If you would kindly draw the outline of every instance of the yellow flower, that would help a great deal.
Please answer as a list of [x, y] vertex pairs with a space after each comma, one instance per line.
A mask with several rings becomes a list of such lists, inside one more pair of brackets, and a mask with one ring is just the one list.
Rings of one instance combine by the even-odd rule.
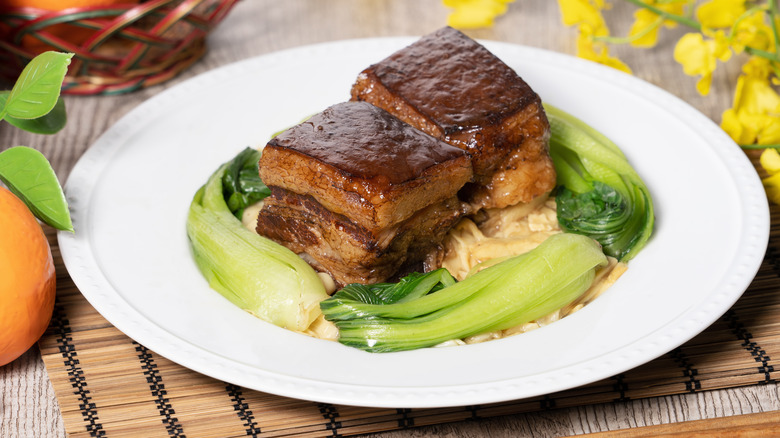
[[778, 153], [777, 149], [773, 149], [765, 149], [760, 158], [760, 163], [763, 168], [771, 175], [780, 173], [780, 153]]
[[760, 158], [760, 165], [766, 170], [769, 175], [770, 176], [762, 180], [768, 198], [776, 204], [780, 204], [780, 153], [778, 153], [777, 149], [770, 148], [763, 151]]
[[762, 50], [770, 50], [773, 44], [773, 35], [771, 27], [766, 24], [764, 18], [764, 14], [761, 10], [756, 10], [748, 16], [742, 19], [736, 24], [733, 34], [731, 38], [732, 46], [738, 54], [744, 51], [744, 47], [747, 46]]
[[729, 47], [727, 38], [722, 30], [713, 34], [713, 38], [705, 40], [701, 33], [687, 33], [678, 42], [674, 51], [674, 59], [683, 66], [684, 73], [690, 76], [701, 76], [697, 83], [696, 87], [700, 94], [708, 95], [713, 74], [718, 60], [725, 62], [731, 58], [731, 51]]
[[770, 77], [773, 71], [771, 61], [757, 56], [753, 56], [742, 66], [742, 72], [747, 76], [754, 78], [765, 80]]
[[638, 9], [634, 14], [635, 20], [629, 32], [629, 37], [632, 37], [631, 44], [636, 47], [653, 47], [657, 42], [659, 27], [662, 21], [658, 15], [651, 11], [646, 9]]
[[696, 11], [696, 16], [699, 22], [706, 28], [730, 28], [736, 20], [746, 11], [745, 4], [745, 0], [711, 0], [700, 5]]
[[515, 0], [443, 0], [443, 4], [447, 7], [455, 9], [448, 17], [448, 25], [461, 29], [487, 27], [491, 27], [495, 18], [505, 13], [507, 9], [507, 4]]
[[601, 11], [609, 6], [603, 0], [558, 0], [562, 16], [563, 23], [567, 26], [577, 26], [579, 31], [577, 42], [577, 57], [589, 60], [621, 70], [631, 74], [630, 68], [616, 57], [609, 55], [608, 47], [606, 43], [596, 38], [609, 36], [609, 30], [602, 15]]
[[721, 126], [734, 140], [740, 144], [776, 144], [780, 143], [780, 116], [775, 116], [768, 114], [761, 114], [746, 112], [747, 111], [740, 112], [731, 108], [723, 112]]
[[[771, 86], [769, 82], [770, 68], [768, 59], [753, 57], [743, 67], [743, 74], [738, 78], [733, 107], [724, 111], [721, 126], [738, 144], [757, 144], [761, 145], [780, 144], [780, 97]], [[780, 205], [780, 157], [776, 149], [766, 149], [762, 152], [760, 163], [770, 176], [763, 181], [769, 199]]]
[[[670, 28], [675, 27], [677, 23], [671, 20], [665, 20], [658, 14], [648, 9], [640, 8], [635, 11], [634, 16], [635, 20], [629, 32], [629, 37], [632, 38], [631, 45], [638, 47], [652, 47], [656, 45], [658, 36], [658, 31], [661, 25]], [[691, 2], [688, 0], [683, 1], [669, 2], [663, 2], [657, 3], [653, 1], [647, 1], [646, 3], [659, 9], [666, 12], [677, 15], [683, 15], [685, 11], [684, 9], [686, 4]]]
[[[738, 144], [757, 144], [761, 145], [780, 144], [780, 96], [771, 86], [769, 80], [772, 71], [770, 61], [755, 56], [750, 58], [743, 67], [743, 74], [738, 78], [733, 107], [723, 113], [721, 126]], [[768, 198], [774, 202], [780, 205], [780, 155], [776, 149], [768, 148], [762, 152], [760, 163], [770, 177], [762, 179]]]
[[616, 57], [610, 56], [607, 45], [601, 42], [594, 41], [587, 29], [582, 29], [577, 40], [577, 56], [581, 58], [593, 61], [625, 72], [631, 74], [632, 72], [629, 66]]
[[780, 144], [780, 96], [771, 86], [769, 80], [770, 69], [768, 60], [756, 57], [752, 57], [743, 67], [743, 73], [738, 79], [734, 98], [733, 107], [723, 112], [721, 126], [738, 144], [758, 144], [762, 145], [775, 144]]
[[592, 34], [599, 35], [608, 35], [608, 30], [600, 10], [607, 8], [603, 0], [558, 0], [564, 26], [587, 26]]

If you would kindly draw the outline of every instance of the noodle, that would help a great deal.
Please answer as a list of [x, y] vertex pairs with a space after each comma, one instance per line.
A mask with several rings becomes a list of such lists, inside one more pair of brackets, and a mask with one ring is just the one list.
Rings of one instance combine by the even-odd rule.
[[[524, 204], [501, 209], [487, 210], [478, 225], [472, 219], [465, 219], [452, 229], [445, 240], [442, 264], [459, 281], [479, 270], [483, 266], [490, 266], [489, 260], [518, 255], [530, 251], [550, 236], [562, 232], [558, 224], [555, 200], [551, 198], [543, 198], [528, 204]], [[612, 257], [608, 257], [609, 265], [598, 270], [591, 287], [572, 303], [539, 319], [504, 330], [469, 337], [455, 343], [449, 342], [439, 345], [468, 344], [488, 341], [530, 331], [556, 321], [579, 310], [599, 296], [619, 278], [627, 270], [627, 265], [619, 262]]]

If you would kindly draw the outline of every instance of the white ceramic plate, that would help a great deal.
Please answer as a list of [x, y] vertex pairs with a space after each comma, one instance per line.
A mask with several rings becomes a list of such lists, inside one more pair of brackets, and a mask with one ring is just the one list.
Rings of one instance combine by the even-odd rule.
[[247, 146], [260, 147], [272, 133], [330, 105], [348, 99], [351, 84], [360, 70], [413, 41], [414, 37], [346, 41], [303, 47], [246, 60], [203, 74], [163, 92], [136, 108], [108, 131], [88, 151], [73, 170], [65, 188], [72, 209], [75, 234], [61, 233], [58, 240], [70, 275], [91, 304], [117, 328], [154, 351], [195, 371], [255, 390], [322, 402], [381, 407], [438, 407], [487, 403], [534, 396], [579, 386], [623, 372], [666, 353], [705, 329], [737, 300], [756, 274], [767, 244], [769, 226], [768, 205], [756, 172], [739, 148], [711, 120], [668, 93], [628, 75], [562, 54], [502, 43], [484, 42], [488, 48], [514, 68], [546, 101], [583, 119], [619, 144], [651, 190], [656, 202], [657, 228], [649, 245], [631, 262], [628, 272], [604, 295], [578, 313], [534, 332], [483, 344], [374, 355], [280, 329], [242, 312], [209, 288], [191, 260], [184, 226], [190, 198], [216, 168]]

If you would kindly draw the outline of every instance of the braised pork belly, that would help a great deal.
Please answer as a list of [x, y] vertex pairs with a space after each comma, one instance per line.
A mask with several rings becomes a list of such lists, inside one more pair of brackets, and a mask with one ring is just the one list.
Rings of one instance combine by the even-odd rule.
[[259, 214], [257, 231], [299, 253], [316, 268], [330, 274], [338, 284], [380, 282], [389, 278], [403, 266], [421, 261], [440, 244], [446, 233], [466, 212], [466, 206], [455, 197], [458, 190], [472, 178], [472, 167], [465, 153], [406, 124], [379, 108], [364, 102], [346, 102], [335, 105], [278, 135], [266, 145], [260, 161], [260, 176], [272, 191]]
[[515, 71], [477, 42], [453, 28], [445, 27], [424, 37], [361, 72], [351, 90], [352, 100], [369, 102], [386, 110], [398, 118], [427, 133], [467, 152], [472, 160], [475, 178], [461, 193], [461, 197], [476, 208], [500, 208], [531, 200], [552, 190], [557, 176], [548, 153], [549, 125], [539, 97]]
[[334, 105], [273, 138], [264, 149], [259, 165], [261, 179], [272, 189], [258, 216], [257, 232], [293, 250], [318, 270], [329, 274], [339, 286], [354, 283], [368, 284], [387, 281], [415, 264], [429, 270], [439, 266], [442, 255], [441, 246], [446, 234], [464, 217], [492, 209], [532, 202], [546, 196], [555, 185], [556, 174], [548, 152], [549, 126], [539, 96], [510, 68], [485, 48], [449, 26], [424, 37], [360, 73], [351, 90], [351, 101]]

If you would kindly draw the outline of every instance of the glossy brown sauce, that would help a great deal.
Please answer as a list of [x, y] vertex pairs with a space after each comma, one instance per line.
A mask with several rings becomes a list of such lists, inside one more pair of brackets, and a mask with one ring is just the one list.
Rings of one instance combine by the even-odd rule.
[[419, 112], [427, 117], [447, 134], [497, 124], [508, 114], [513, 114], [539, 98], [529, 86], [508, 66], [499, 60], [483, 46], [453, 28], [445, 27], [422, 38], [403, 50], [397, 52], [371, 68], [383, 85], [393, 93], [401, 97]]
[[463, 151], [426, 134], [397, 119], [385, 111], [365, 102], [344, 102], [332, 106], [306, 121], [287, 130], [270, 141], [268, 145], [289, 149], [315, 159], [351, 176], [381, 185], [402, 183], [418, 177], [427, 169], [435, 165], [464, 155]]

